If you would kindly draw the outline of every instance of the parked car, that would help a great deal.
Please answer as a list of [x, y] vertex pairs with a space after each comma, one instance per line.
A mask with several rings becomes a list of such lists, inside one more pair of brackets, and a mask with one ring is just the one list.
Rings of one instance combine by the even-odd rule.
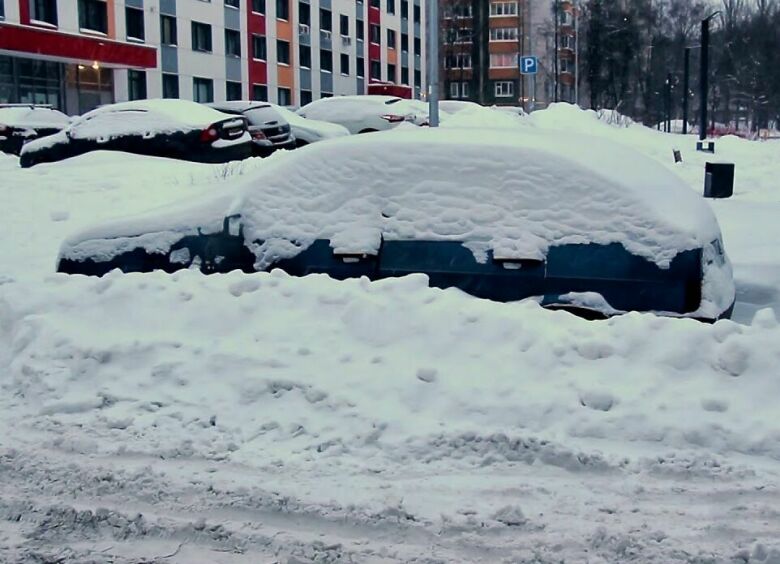
[[265, 157], [280, 149], [296, 149], [296, 139], [291, 130], [290, 125], [277, 109], [267, 102], [235, 101], [229, 101], [209, 104], [209, 106], [221, 112], [242, 116], [248, 120], [250, 134], [252, 138], [252, 148], [254, 156]]
[[485, 107], [474, 102], [462, 100], [441, 100], [439, 103], [440, 110], [449, 114], [455, 114], [465, 110], [479, 109]]
[[251, 141], [245, 118], [222, 113], [194, 102], [174, 99], [136, 101], [107, 105], [84, 114], [60, 132], [28, 143], [22, 148], [20, 161], [21, 167], [30, 167], [40, 163], [58, 161], [96, 150], [109, 150], [194, 161], [217, 163], [243, 159], [251, 156]]
[[0, 104], [0, 151], [17, 155], [19, 154], [23, 145], [32, 140], [59, 132], [69, 124], [70, 118], [65, 114], [48, 106], [15, 104]]
[[76, 234], [62, 245], [57, 270], [73, 274], [102, 275], [116, 268], [128, 273], [196, 268], [205, 273], [281, 269], [296, 277], [321, 272], [339, 280], [364, 276], [374, 280], [416, 273], [427, 274], [430, 286], [458, 289], [478, 297], [507, 302], [532, 298], [552, 309], [568, 309], [595, 318], [637, 309], [712, 321], [730, 314], [735, 295], [732, 273], [715, 216], [707, 203], [665, 167], [625, 147], [571, 133], [477, 129], [468, 135], [454, 135], [450, 129], [406, 129], [373, 136], [351, 136], [313, 145], [270, 168], [234, 180], [234, 188], [155, 213], [113, 222]]
[[297, 110], [298, 115], [310, 119], [320, 120], [344, 126], [352, 134], [365, 133], [389, 130], [402, 123], [407, 122], [417, 125], [426, 125], [428, 121], [428, 115], [426, 106], [419, 102], [391, 96], [367, 95], [327, 97], [313, 102]]
[[271, 104], [271, 105], [289, 124], [297, 146], [299, 147], [323, 140], [346, 136], [351, 133], [345, 127], [334, 123], [313, 119], [304, 118], [288, 108]]

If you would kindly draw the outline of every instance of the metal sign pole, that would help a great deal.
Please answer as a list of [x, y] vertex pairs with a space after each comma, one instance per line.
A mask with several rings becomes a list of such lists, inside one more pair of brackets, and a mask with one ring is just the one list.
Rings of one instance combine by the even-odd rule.
[[429, 0], [428, 23], [428, 63], [429, 97], [429, 121], [430, 127], [439, 127], [439, 35], [438, 30], [439, 26], [438, 7], [438, 0]]

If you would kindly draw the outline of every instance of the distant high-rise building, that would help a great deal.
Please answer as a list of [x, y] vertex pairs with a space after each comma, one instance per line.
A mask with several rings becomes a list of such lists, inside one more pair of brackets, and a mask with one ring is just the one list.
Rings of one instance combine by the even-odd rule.
[[[575, 102], [576, 26], [576, 8], [573, 0], [440, 0], [441, 26], [440, 30], [442, 82], [442, 97], [455, 100], [469, 100], [484, 104], [522, 106], [527, 110], [543, 107], [554, 101]], [[539, 62], [538, 73], [534, 76], [522, 76], [517, 59], [522, 55], [538, 56]]]

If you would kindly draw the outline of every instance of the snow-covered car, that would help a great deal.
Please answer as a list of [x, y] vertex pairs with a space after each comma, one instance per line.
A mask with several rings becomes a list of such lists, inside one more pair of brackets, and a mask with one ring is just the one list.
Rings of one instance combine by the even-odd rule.
[[48, 106], [5, 104], [0, 104], [0, 152], [4, 152], [18, 155], [24, 144], [38, 138], [54, 134], [68, 126], [70, 118], [65, 114]]
[[324, 98], [314, 101], [298, 110], [298, 115], [310, 119], [319, 120], [342, 125], [352, 134], [367, 133], [388, 130], [393, 128], [402, 123], [407, 122], [416, 125], [426, 125], [428, 121], [428, 113], [424, 104], [414, 101], [391, 96], [371, 95], [356, 95]]
[[345, 127], [337, 124], [319, 120], [305, 118], [285, 107], [272, 104], [271, 105], [289, 124], [298, 147], [325, 140], [349, 135], [351, 133]]
[[20, 154], [20, 165], [27, 168], [41, 163], [58, 161], [96, 150], [108, 150], [202, 162], [220, 163], [251, 157], [251, 140], [245, 118], [226, 114], [191, 101], [172, 99], [155, 99], [120, 103], [103, 106], [87, 113], [73, 121], [68, 127], [57, 133], [25, 144]]
[[455, 114], [465, 110], [483, 108], [481, 105], [474, 102], [462, 100], [441, 100], [439, 103], [440, 110], [449, 114]]
[[296, 139], [291, 130], [291, 126], [276, 108], [266, 102], [240, 101], [227, 101], [209, 104], [208, 106], [221, 112], [245, 117], [248, 121], [248, 127], [252, 140], [253, 156], [267, 157], [277, 150], [290, 150], [296, 148]]
[[535, 298], [545, 307], [565, 309], [596, 317], [637, 310], [708, 320], [729, 316], [735, 296], [731, 265], [724, 251], [719, 225], [709, 205], [663, 166], [625, 147], [571, 133], [485, 129], [463, 137], [445, 129], [409, 128], [375, 136], [352, 136], [314, 145], [256, 173], [234, 180], [235, 188], [138, 217], [116, 221], [75, 234], [62, 245], [57, 270], [74, 274], [102, 275], [114, 269], [131, 272], [196, 268], [204, 272], [284, 270], [293, 276], [324, 273], [338, 280], [364, 276], [373, 280], [419, 273], [427, 274], [430, 286], [458, 289], [478, 297], [504, 302]]

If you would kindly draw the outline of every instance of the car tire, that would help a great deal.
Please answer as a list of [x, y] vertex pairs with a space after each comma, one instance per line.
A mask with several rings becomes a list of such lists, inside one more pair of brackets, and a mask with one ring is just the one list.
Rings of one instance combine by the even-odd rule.
[[358, 132], [358, 134], [374, 133], [378, 131], [378, 130], [370, 128], [368, 128]]
[[295, 145], [296, 143], [296, 148], [300, 148], [305, 146], [309, 144], [307, 141], [300, 139], [296, 139]]

